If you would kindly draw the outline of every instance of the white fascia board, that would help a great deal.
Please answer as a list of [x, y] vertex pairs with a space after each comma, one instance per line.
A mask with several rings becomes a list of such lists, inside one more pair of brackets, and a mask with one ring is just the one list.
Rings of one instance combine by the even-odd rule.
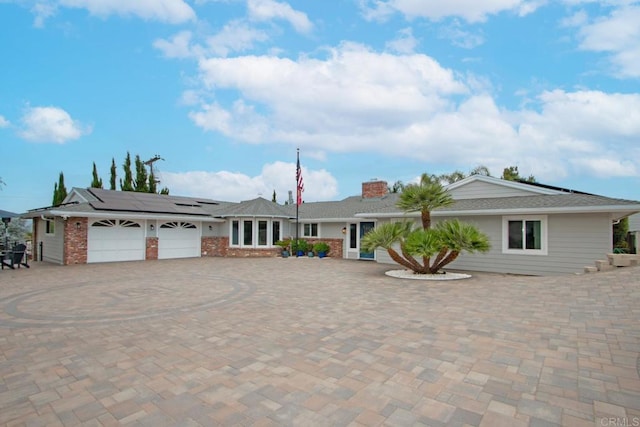
[[146, 219], [157, 220], [180, 221], [192, 221], [215, 222], [225, 222], [224, 220], [208, 216], [169, 215], [165, 214], [135, 213], [109, 212], [73, 212], [62, 210], [57, 210], [53, 209], [43, 213], [45, 216], [74, 217], [101, 218], [108, 219]]
[[[481, 210], [461, 210], [431, 211], [431, 217], [456, 216], [478, 216], [501, 215], [524, 214], [559, 214], [582, 213], [607, 213], [620, 212], [629, 215], [640, 211], [640, 205], [612, 205], [608, 206], [560, 207], [548, 208], [525, 208], [503, 209]], [[362, 213], [356, 214], [356, 217], [377, 218], [412, 217], [420, 217], [420, 212], [404, 213], [400, 211], [395, 213]]]
[[481, 181], [498, 185], [505, 187], [512, 188], [543, 195], [548, 195], [565, 194], [565, 192], [526, 184], [494, 177], [489, 177], [482, 175], [473, 175], [464, 179], [445, 186], [445, 189], [449, 191], [465, 185], [468, 183], [476, 181]]
[[[303, 218], [305, 219], [300, 218], [299, 217], [298, 222], [302, 222], [311, 223], [309, 222], [318, 223], [338, 223], [349, 222], [354, 220], [354, 217], [346, 217], [342, 218]], [[290, 222], [295, 223], [297, 219], [293, 218], [289, 218]]]

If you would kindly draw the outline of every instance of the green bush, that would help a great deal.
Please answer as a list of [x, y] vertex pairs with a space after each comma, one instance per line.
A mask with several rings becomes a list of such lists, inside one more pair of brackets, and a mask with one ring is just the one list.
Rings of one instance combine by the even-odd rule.
[[313, 245], [313, 248], [314, 252], [319, 253], [324, 252], [322, 253], [328, 254], [330, 250], [330, 246], [327, 243], [323, 242], [318, 242]]

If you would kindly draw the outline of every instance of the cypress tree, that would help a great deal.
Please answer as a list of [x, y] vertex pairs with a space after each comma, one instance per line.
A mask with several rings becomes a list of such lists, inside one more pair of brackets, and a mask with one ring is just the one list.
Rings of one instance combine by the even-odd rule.
[[149, 192], [148, 180], [148, 176], [146, 168], [144, 163], [140, 159], [139, 155], [136, 155], [135, 160], [135, 165], [136, 173], [135, 184], [134, 182], [136, 192]]
[[90, 187], [93, 188], [103, 188], [103, 185], [102, 180], [98, 175], [97, 168], [95, 162], [93, 162], [92, 182], [91, 183]]
[[67, 195], [67, 190], [64, 183], [64, 176], [62, 172], [60, 172], [59, 179], [58, 183], [54, 185], [53, 206], [57, 206], [62, 204]]
[[153, 173], [152, 171], [149, 175], [148, 186], [148, 192], [151, 193], [157, 193], [157, 182]]
[[116, 166], [114, 158], [112, 158], [112, 162], [110, 172], [110, 190], [116, 190]]
[[134, 186], [132, 173], [131, 166], [131, 159], [130, 154], [131, 153], [127, 152], [127, 156], [123, 165], [124, 173], [125, 174], [124, 181], [121, 178], [120, 182], [121, 190], [124, 191], [134, 191]]

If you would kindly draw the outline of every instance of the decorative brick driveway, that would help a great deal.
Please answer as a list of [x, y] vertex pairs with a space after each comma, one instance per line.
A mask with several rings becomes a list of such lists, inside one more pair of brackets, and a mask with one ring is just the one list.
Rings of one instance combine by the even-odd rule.
[[0, 425], [54, 426], [59, 425], [209, 426], [214, 425], [297, 426], [415, 426], [640, 426], [640, 268], [631, 268], [583, 276], [540, 278], [479, 274], [465, 281], [429, 282], [394, 279], [382, 273], [391, 267], [373, 263], [325, 259], [234, 259], [210, 258], [59, 267], [36, 262], [32, 269], [0, 272]]

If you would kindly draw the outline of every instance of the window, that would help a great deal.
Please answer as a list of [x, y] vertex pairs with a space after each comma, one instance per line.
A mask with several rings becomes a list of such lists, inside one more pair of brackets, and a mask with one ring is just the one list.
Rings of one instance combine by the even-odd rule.
[[304, 224], [303, 227], [303, 236], [306, 237], [318, 237], [318, 224], [316, 223], [312, 223], [308, 224]]
[[257, 241], [258, 246], [266, 246], [267, 244], [267, 235], [268, 225], [266, 220], [262, 220], [258, 221], [258, 243]]
[[48, 234], [55, 234], [55, 221], [53, 220], [45, 220], [45, 233]]
[[357, 224], [350, 224], [349, 232], [350, 238], [350, 248], [352, 249], [356, 249], [357, 247]]
[[503, 253], [547, 255], [547, 216], [524, 216], [522, 217], [503, 217]]
[[261, 248], [267, 248], [274, 247], [276, 242], [282, 238], [282, 221], [273, 219], [263, 218], [258, 218], [254, 219], [235, 219], [230, 221], [230, 240], [229, 245], [236, 247]]
[[239, 245], [239, 221], [235, 219], [232, 223], [231, 241], [231, 245], [235, 246]]
[[244, 222], [243, 220], [243, 245], [246, 246], [252, 246], [253, 242], [253, 221], [249, 220], [245, 220]]
[[280, 221], [273, 221], [272, 224], [272, 235], [271, 244], [274, 245], [277, 241], [281, 240], [280, 229], [281, 224]]

